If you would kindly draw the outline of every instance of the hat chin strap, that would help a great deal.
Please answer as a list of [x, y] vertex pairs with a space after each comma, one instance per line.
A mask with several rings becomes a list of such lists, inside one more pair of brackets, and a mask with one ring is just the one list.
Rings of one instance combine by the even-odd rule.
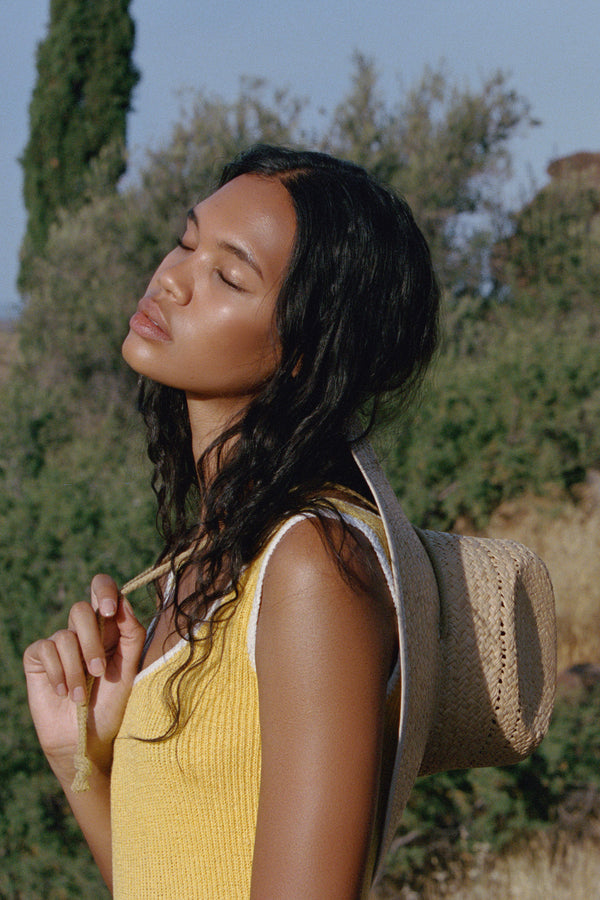
[[379, 876], [412, 787], [419, 772], [435, 710], [440, 664], [439, 624], [440, 610], [437, 582], [426, 551], [402, 509], [371, 445], [367, 440], [361, 439], [351, 446], [353, 457], [370, 489], [383, 521], [390, 554], [394, 588], [394, 600], [398, 621], [401, 692], [398, 742], [383, 831], [376, 864], [375, 879]]

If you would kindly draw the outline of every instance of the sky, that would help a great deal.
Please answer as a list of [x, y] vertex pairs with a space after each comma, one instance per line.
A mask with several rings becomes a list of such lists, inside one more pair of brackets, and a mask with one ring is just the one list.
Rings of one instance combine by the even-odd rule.
[[[600, 151], [600, 0], [580, 0], [569, 7], [561, 0], [373, 0], [219, 0], [132, 0], [131, 11], [137, 30], [135, 61], [143, 76], [136, 90], [128, 126], [128, 139], [133, 165], [142, 160], [145, 148], [165, 144], [181, 109], [180, 89], [197, 89], [231, 100], [238, 94], [241, 76], [265, 78], [274, 88], [287, 87], [292, 94], [307, 98], [316, 123], [319, 108], [330, 112], [347, 92], [355, 49], [374, 60], [384, 96], [391, 102], [420, 78], [426, 66], [443, 65], [449, 79], [460, 87], [476, 88], [499, 68], [510, 75], [510, 84], [530, 102], [532, 114], [542, 124], [511, 142], [515, 175], [509, 191], [514, 204], [530, 190], [532, 183], [542, 186], [549, 160], [582, 150]], [[18, 263], [18, 250], [25, 228], [21, 169], [17, 160], [27, 141], [29, 100], [35, 80], [35, 48], [46, 32], [50, 0], [0, 0], [0, 226], [0, 319], [18, 313], [18, 296], [15, 285]]]

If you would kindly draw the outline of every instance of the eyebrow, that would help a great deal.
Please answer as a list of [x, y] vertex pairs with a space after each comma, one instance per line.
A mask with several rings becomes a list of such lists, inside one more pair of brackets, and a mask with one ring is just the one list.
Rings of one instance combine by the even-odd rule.
[[[254, 255], [247, 248], [223, 239], [216, 242], [217, 246], [221, 249], [232, 254], [252, 268], [263, 281], [264, 279], [262, 271]], [[187, 218], [192, 221], [197, 228], [199, 227], [198, 218], [193, 207], [187, 212]]]

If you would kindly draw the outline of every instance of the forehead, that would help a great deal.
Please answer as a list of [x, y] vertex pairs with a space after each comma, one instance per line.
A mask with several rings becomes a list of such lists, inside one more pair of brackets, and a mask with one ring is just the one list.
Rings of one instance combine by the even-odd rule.
[[248, 248], [262, 264], [275, 266], [279, 272], [289, 262], [296, 231], [296, 219], [292, 200], [287, 190], [278, 179], [251, 174], [244, 174], [232, 180], [194, 207], [191, 213], [202, 235], [219, 242], [226, 241], [240, 244]]

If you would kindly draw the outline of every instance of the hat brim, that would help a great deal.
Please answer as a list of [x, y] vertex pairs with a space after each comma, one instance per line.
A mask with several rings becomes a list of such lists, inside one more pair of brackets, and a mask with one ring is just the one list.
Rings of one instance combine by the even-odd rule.
[[398, 618], [399, 652], [401, 690], [397, 748], [375, 877], [393, 839], [411, 790], [419, 773], [435, 711], [440, 664], [439, 627], [439, 600], [435, 575], [427, 554], [415, 531], [403, 512], [371, 446], [366, 440], [360, 440], [352, 448], [354, 459], [370, 489], [383, 521], [389, 549], [394, 585], [394, 599]]

